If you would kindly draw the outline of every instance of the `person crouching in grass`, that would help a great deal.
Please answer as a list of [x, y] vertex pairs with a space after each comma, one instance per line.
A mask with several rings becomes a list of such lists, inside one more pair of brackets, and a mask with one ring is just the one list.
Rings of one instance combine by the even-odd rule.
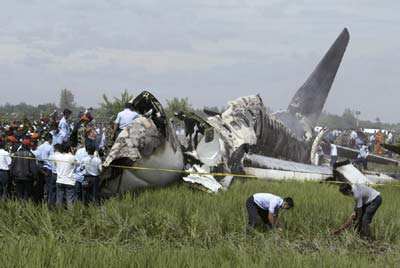
[[282, 198], [278, 196], [274, 195], [270, 193], [256, 193], [248, 198], [246, 202], [246, 207], [248, 215], [248, 219], [247, 232], [252, 231], [255, 227], [258, 221], [258, 218], [261, 218], [264, 228], [269, 230], [278, 227], [278, 216], [280, 209], [289, 209], [294, 207], [294, 200], [290, 197]]
[[62, 148], [61, 153], [57, 153], [53, 155], [54, 162], [56, 166], [57, 175], [56, 188], [56, 205], [60, 206], [65, 204], [69, 207], [71, 207], [75, 200], [75, 180], [74, 176], [75, 162], [75, 158], [71, 152], [71, 148], [70, 143], [66, 142], [62, 144]]
[[339, 190], [343, 195], [353, 197], [355, 201], [355, 206], [354, 211], [349, 218], [341, 227], [337, 229], [332, 231], [332, 235], [337, 235], [349, 228], [355, 223], [355, 228], [362, 238], [371, 239], [370, 225], [375, 214], [382, 202], [382, 199], [380, 193], [374, 189], [365, 185], [359, 184], [355, 184], [351, 185], [347, 183], [340, 185]]

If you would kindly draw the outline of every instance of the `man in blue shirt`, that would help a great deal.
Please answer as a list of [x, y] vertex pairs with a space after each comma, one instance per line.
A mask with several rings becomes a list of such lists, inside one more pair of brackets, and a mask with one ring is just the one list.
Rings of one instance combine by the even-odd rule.
[[56, 146], [54, 145], [59, 144], [61, 145], [63, 142], [63, 138], [62, 134], [59, 129], [57, 123], [53, 123], [51, 127], [51, 129], [50, 133], [52, 136], [52, 146]]
[[45, 142], [38, 147], [34, 152], [36, 157], [39, 162], [40, 174], [38, 181], [36, 183], [34, 191], [35, 191], [35, 201], [39, 201], [43, 199], [44, 191], [44, 186], [46, 183], [47, 192], [47, 196], [51, 195], [51, 187], [49, 187], [51, 183], [52, 175], [53, 164], [50, 160], [50, 156], [54, 153], [54, 149], [52, 145], [53, 138], [50, 133], [45, 136]]
[[69, 142], [69, 140], [71, 133], [71, 127], [68, 121], [72, 113], [73, 112], [68, 109], [65, 109], [63, 112], [63, 116], [58, 125], [59, 133], [61, 133], [62, 138], [63, 142]]
[[131, 103], [127, 103], [125, 104], [125, 108], [123, 111], [119, 112], [115, 121], [114, 122], [114, 130], [113, 128], [114, 134], [114, 138], [116, 138], [121, 131], [132, 124], [134, 120], [138, 117], [139, 117], [139, 114], [132, 110], [132, 105]]
[[268, 193], [256, 193], [248, 198], [246, 202], [246, 207], [248, 214], [248, 223], [247, 230], [252, 230], [256, 225], [259, 217], [262, 220], [266, 229], [272, 229], [278, 227], [278, 215], [280, 209], [291, 209], [294, 205], [294, 200], [290, 197], [282, 198], [278, 196]]

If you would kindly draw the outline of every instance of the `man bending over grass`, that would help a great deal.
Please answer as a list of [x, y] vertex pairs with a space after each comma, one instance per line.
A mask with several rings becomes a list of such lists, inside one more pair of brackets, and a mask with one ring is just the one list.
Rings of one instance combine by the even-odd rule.
[[354, 221], [356, 223], [355, 227], [357, 231], [362, 237], [367, 238], [371, 238], [370, 229], [370, 225], [375, 214], [382, 202], [382, 199], [379, 192], [374, 189], [364, 185], [360, 184], [355, 184], [351, 185], [347, 183], [340, 185], [339, 191], [344, 195], [348, 196], [352, 196], [355, 200], [355, 206], [354, 211], [351, 215], [349, 219], [338, 229], [331, 232], [336, 235], [340, 233], [351, 226]]
[[247, 231], [253, 230], [256, 225], [259, 217], [261, 218], [265, 228], [270, 229], [276, 228], [278, 225], [278, 214], [280, 209], [289, 209], [294, 206], [294, 202], [292, 198], [288, 197], [284, 198], [268, 193], [256, 193], [248, 198], [246, 202], [246, 207], [248, 214], [248, 222]]

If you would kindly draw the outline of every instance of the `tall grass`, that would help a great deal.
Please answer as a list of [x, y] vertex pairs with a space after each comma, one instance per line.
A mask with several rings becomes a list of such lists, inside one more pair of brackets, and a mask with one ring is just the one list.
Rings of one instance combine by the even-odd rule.
[[[122, 198], [109, 200], [100, 207], [86, 207], [78, 204], [71, 210], [61, 210], [49, 211], [45, 205], [40, 206], [12, 201], [0, 203], [0, 240], [1, 246], [0, 263], [4, 266], [20, 267], [24, 266], [45, 267], [152, 267], [156, 266], [163, 267], [191, 266], [198, 267], [220, 266], [225, 267], [249, 266], [260, 267], [296, 267], [300, 266], [329, 267], [370, 267], [383, 266], [394, 267], [400, 265], [400, 223], [399, 216], [400, 188], [388, 186], [378, 189], [382, 192], [383, 203], [373, 222], [373, 228], [376, 241], [369, 243], [359, 239], [351, 230], [339, 237], [331, 237], [328, 231], [341, 224], [351, 212], [353, 205], [352, 199], [342, 196], [335, 185], [308, 183], [280, 183], [251, 180], [245, 183], [237, 183], [229, 191], [216, 195], [212, 195], [190, 189], [182, 185], [161, 189], [148, 190], [134, 196], [126, 195]], [[245, 235], [246, 212], [244, 206], [246, 198], [256, 192], [271, 192], [283, 196], [292, 196], [295, 201], [295, 209], [280, 214], [284, 229], [284, 233], [268, 232], [257, 232], [251, 236]]]

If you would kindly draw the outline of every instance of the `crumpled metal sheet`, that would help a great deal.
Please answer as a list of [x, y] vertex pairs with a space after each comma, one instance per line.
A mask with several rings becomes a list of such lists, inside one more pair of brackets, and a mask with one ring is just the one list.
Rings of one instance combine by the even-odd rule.
[[219, 116], [208, 117], [207, 121], [216, 131], [220, 133], [221, 137], [227, 144], [231, 151], [235, 151], [237, 149], [243, 144], [255, 145], [257, 142], [257, 134], [255, 130], [255, 125], [257, 124], [257, 120], [262, 118], [261, 114], [265, 113], [265, 108], [260, 97], [257, 95], [248, 96], [242, 97], [228, 103], [228, 109]]
[[216, 193], [220, 190], [224, 188], [223, 187], [214, 177], [210, 175], [206, 175], [198, 174], [198, 172], [205, 173], [210, 172], [206, 170], [197, 165], [194, 165], [193, 167], [186, 171], [190, 172], [194, 172], [194, 174], [189, 174], [189, 175], [182, 178], [185, 182], [193, 184], [202, 186], [210, 192]]
[[126, 128], [120, 133], [112, 147], [104, 163], [105, 167], [109, 166], [115, 159], [128, 158], [134, 162], [135, 162], [143, 157], [151, 155], [163, 142], [164, 138], [158, 130], [156, 126], [152, 120], [145, 117], [139, 117], [128, 127]]

